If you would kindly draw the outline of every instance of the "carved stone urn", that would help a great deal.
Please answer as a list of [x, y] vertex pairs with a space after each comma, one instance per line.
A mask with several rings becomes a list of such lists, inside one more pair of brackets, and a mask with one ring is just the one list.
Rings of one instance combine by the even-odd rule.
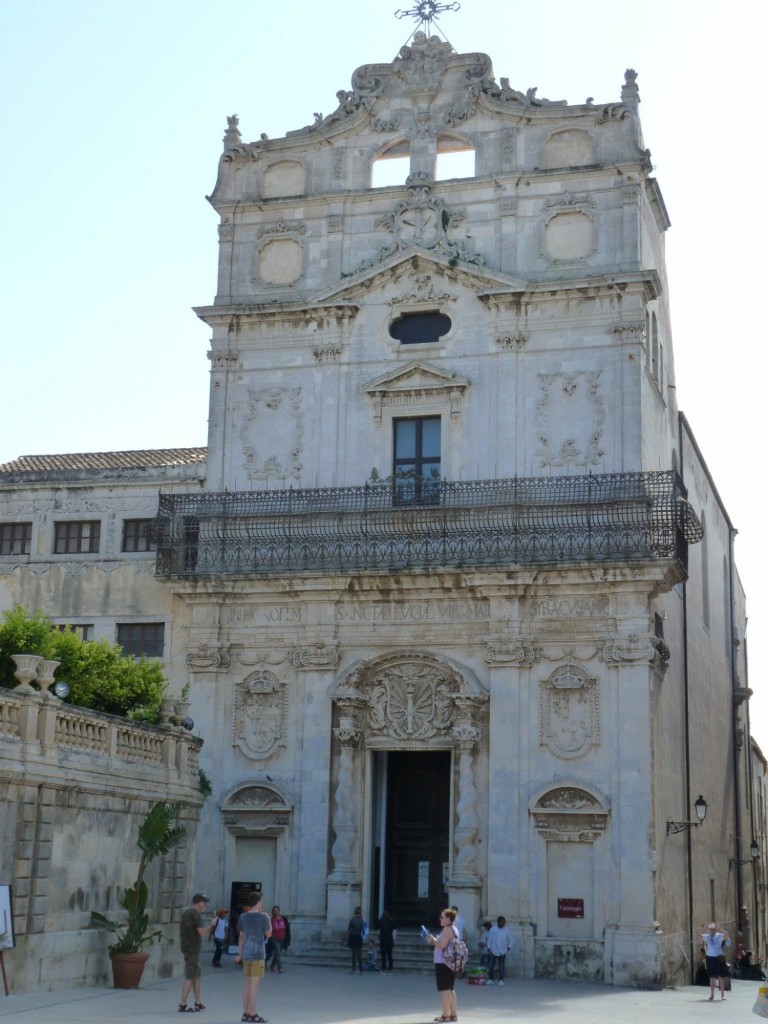
[[32, 680], [36, 679], [38, 674], [38, 669], [43, 659], [40, 655], [29, 654], [10, 655], [17, 667], [14, 676], [18, 681], [18, 685], [14, 688], [16, 692], [27, 694], [33, 694], [37, 691], [30, 685]]
[[37, 683], [44, 697], [50, 699], [57, 699], [51, 688], [55, 684], [54, 676], [56, 669], [60, 666], [61, 662], [54, 660], [41, 660], [37, 669]]

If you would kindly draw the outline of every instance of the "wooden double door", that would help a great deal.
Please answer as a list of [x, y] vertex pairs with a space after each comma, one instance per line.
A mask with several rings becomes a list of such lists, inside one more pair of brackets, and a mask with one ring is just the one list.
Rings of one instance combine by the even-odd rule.
[[384, 864], [384, 903], [400, 927], [426, 925], [432, 930], [436, 927], [440, 912], [446, 904], [449, 855], [451, 755], [449, 751], [423, 752], [398, 752], [388, 753], [386, 769], [386, 834]]

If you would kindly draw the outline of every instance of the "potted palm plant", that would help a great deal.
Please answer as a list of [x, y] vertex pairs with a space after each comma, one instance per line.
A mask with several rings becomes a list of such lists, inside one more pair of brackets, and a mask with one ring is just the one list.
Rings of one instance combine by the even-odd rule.
[[137, 842], [141, 855], [136, 882], [125, 891], [120, 902], [127, 914], [127, 920], [119, 922], [111, 920], [96, 912], [91, 913], [92, 924], [103, 927], [117, 938], [108, 948], [113, 970], [114, 988], [138, 988], [148, 955], [143, 948], [165, 938], [162, 930], [150, 928], [147, 907], [149, 892], [144, 877], [146, 866], [157, 857], [164, 855], [186, 838], [187, 829], [176, 824], [176, 820], [187, 805], [183, 803], [168, 804], [159, 801], [152, 807], [139, 829]]

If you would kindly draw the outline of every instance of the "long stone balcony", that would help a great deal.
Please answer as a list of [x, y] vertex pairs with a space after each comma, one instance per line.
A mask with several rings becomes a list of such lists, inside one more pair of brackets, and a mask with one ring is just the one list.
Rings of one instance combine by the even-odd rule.
[[685, 487], [674, 471], [485, 480], [458, 482], [432, 478], [392, 478], [350, 487], [161, 495], [153, 532], [158, 548], [157, 575], [166, 578], [198, 578], [295, 573], [324, 573], [442, 568], [508, 567], [656, 559], [677, 559], [685, 568], [688, 544], [700, 540], [704, 531], [686, 499]]

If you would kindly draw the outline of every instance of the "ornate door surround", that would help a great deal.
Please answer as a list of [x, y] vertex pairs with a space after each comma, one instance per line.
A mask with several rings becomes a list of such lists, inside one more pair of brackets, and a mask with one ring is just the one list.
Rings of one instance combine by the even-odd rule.
[[444, 657], [411, 651], [396, 651], [352, 666], [332, 688], [336, 769], [332, 783], [332, 824], [331, 871], [328, 879], [330, 908], [338, 902], [331, 898], [331, 890], [349, 890], [359, 897], [365, 872], [362, 841], [365, 824], [365, 795], [360, 781], [366, 750], [453, 750], [457, 773], [452, 814], [450, 887], [479, 891], [481, 882], [477, 861], [478, 820], [474, 754], [484, 731], [488, 693], [470, 671]]

